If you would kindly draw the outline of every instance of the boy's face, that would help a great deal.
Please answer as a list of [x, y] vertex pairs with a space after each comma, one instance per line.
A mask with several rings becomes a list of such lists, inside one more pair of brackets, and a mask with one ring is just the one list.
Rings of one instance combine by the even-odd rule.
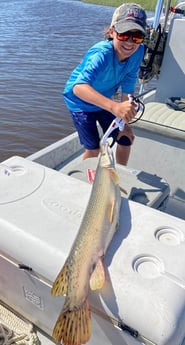
[[[126, 40], [120, 40], [119, 38], [119, 34], [112, 28], [110, 28], [109, 31], [110, 37], [114, 38], [113, 39], [113, 45], [119, 60], [119, 61], [123, 61], [124, 60], [133, 54], [138, 49], [140, 44], [134, 42], [131, 36]], [[137, 34], [142, 36], [144, 37], [141, 32], [140, 32], [137, 30], [130, 30], [132, 31], [128, 31], [128, 33], [136, 33], [136, 35], [137, 37]]]

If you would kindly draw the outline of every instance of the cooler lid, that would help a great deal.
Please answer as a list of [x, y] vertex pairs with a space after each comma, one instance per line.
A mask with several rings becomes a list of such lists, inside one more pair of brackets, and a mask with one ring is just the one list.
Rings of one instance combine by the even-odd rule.
[[40, 187], [44, 180], [45, 172], [44, 168], [40, 165], [33, 165], [33, 163], [28, 161], [26, 165], [20, 162], [21, 160], [18, 161], [14, 160], [8, 160], [0, 164], [0, 186], [1, 184], [0, 193], [0, 205], [14, 202], [22, 199], [28, 196], [36, 191]]

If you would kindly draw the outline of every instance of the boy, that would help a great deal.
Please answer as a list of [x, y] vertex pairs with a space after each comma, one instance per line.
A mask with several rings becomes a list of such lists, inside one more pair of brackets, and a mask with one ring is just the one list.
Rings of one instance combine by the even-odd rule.
[[[133, 143], [134, 136], [132, 131], [128, 124], [136, 114], [135, 105], [130, 102], [128, 98], [128, 94], [133, 94], [138, 74], [139, 69], [144, 53], [144, 48], [142, 44], [145, 35], [146, 19], [146, 14], [144, 10], [140, 5], [132, 3], [125, 3], [116, 9], [113, 15], [111, 24], [105, 36], [106, 40], [100, 42], [91, 47], [85, 55], [81, 63], [75, 68], [66, 84], [63, 94], [67, 106], [70, 111], [81, 142], [85, 149], [83, 159], [98, 156], [100, 139], [98, 134], [97, 121], [105, 132], [115, 117], [121, 118], [126, 124], [124, 130], [120, 133], [117, 129], [113, 132], [117, 142], [116, 155], [116, 161], [120, 164], [126, 165], [129, 157], [131, 144]], [[121, 102], [116, 101], [113, 96], [117, 91], [120, 86], [122, 91]]]

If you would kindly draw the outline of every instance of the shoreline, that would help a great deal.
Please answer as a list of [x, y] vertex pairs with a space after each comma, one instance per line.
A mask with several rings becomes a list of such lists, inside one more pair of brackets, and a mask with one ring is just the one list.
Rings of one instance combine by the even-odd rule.
[[[91, 4], [107, 6], [117, 7], [124, 3], [124, 1], [122, 0], [81, 0], [82, 2], [87, 3], [91, 3]], [[157, 0], [140, 0], [135, 2], [137, 2], [139, 4], [147, 11], [151, 11], [153, 12], [155, 11], [156, 3], [157, 5]], [[173, 0], [171, 2], [171, 6], [175, 6], [177, 3], [177, 1]], [[134, 1], [130, 0], [132, 1], [126, 1], [131, 3], [134, 2]]]

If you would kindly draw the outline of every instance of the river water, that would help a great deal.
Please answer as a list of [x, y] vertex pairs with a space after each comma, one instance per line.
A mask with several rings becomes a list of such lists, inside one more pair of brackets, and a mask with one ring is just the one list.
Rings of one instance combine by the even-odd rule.
[[20, 155], [24, 157], [72, 133], [74, 129], [70, 116], [62, 98], [61, 94], [68, 76], [90, 46], [103, 38], [103, 29], [109, 26], [113, 12], [115, 8], [111, 7], [87, 4], [77, 0], [1, 0], [0, 27], [0, 131], [0, 161], [15, 155]]

